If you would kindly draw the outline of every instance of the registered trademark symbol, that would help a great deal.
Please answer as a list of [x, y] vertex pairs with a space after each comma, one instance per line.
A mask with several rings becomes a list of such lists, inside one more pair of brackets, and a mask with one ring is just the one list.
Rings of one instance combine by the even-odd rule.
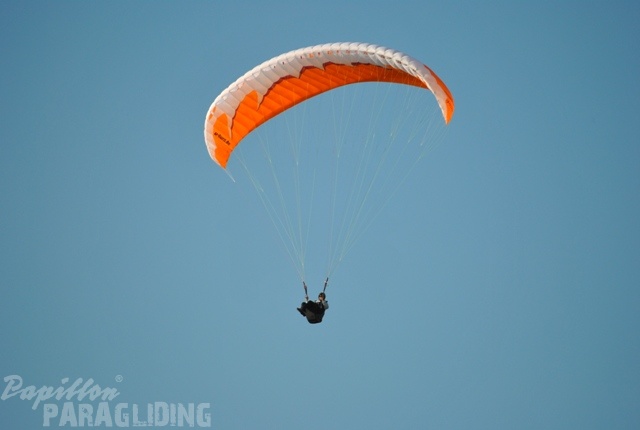
[[124, 378], [123, 377], [122, 375], [116, 375], [115, 377], [115, 381], [118, 382], [122, 382]]

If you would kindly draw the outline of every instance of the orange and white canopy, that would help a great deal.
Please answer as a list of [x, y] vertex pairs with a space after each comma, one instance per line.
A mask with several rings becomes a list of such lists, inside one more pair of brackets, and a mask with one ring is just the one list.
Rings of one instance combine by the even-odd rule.
[[241, 140], [254, 129], [275, 116], [301, 102], [324, 92], [349, 84], [376, 81], [411, 85], [428, 89], [433, 93], [442, 112], [445, 123], [449, 123], [454, 111], [454, 100], [444, 82], [429, 68], [417, 60], [401, 52], [375, 45], [360, 43], [333, 43], [303, 48], [283, 54], [265, 62], [246, 73], [227, 88], [214, 100], [206, 116], [204, 135], [209, 154], [221, 167], [225, 168], [231, 153]]

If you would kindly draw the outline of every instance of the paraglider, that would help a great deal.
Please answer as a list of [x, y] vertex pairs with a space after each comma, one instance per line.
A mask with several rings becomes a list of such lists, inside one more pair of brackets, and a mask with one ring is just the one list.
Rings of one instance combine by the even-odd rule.
[[[265, 167], [251, 165], [241, 157], [240, 162], [260, 198], [292, 260], [304, 285], [306, 300], [298, 310], [312, 323], [320, 322], [328, 305], [323, 291], [320, 303], [309, 301], [306, 292], [305, 275], [309, 232], [318, 224], [328, 224], [319, 237], [328, 237], [327, 280], [347, 252], [388, 200], [390, 196], [430, 145], [428, 134], [433, 126], [425, 123], [421, 111], [400, 107], [386, 116], [377, 108], [369, 121], [350, 121], [351, 112], [334, 114], [334, 122], [309, 115], [300, 120], [307, 134], [287, 129], [292, 139], [290, 154], [283, 150], [282, 139], [274, 139], [279, 146], [272, 148], [260, 141], [264, 163], [270, 169], [262, 180], [257, 171]], [[341, 87], [358, 87], [364, 83], [379, 83], [394, 86], [428, 90], [434, 97], [445, 125], [449, 123], [454, 113], [454, 100], [447, 86], [430, 68], [414, 58], [399, 51], [367, 43], [331, 43], [294, 50], [275, 57], [251, 69], [225, 89], [215, 98], [206, 115], [204, 127], [204, 137], [209, 156], [226, 171], [231, 157], [245, 138], [268, 121], [305, 107], [325, 93], [333, 94]], [[314, 122], [325, 125], [338, 135], [320, 139], [312, 153], [310, 140], [315, 139]], [[351, 126], [369, 134], [363, 137], [339, 131]], [[386, 107], [387, 100], [382, 98], [371, 103], [359, 100], [364, 106]], [[369, 206], [377, 188], [385, 188], [386, 194]], [[360, 159], [354, 162], [347, 161], [348, 151], [355, 152]], [[310, 189], [303, 190], [305, 173], [309, 175]], [[332, 157], [334, 164], [324, 169], [325, 157]], [[307, 198], [325, 198], [321, 203], [305, 202]], [[389, 124], [389, 130], [379, 131], [373, 126]], [[326, 210], [326, 216], [317, 216], [316, 206]], [[414, 125], [406, 123], [413, 112], [417, 119]], [[276, 164], [289, 156], [291, 160], [283, 167]], [[402, 157], [408, 157], [409, 165], [403, 165], [397, 161]], [[407, 149], [413, 142], [417, 152], [411, 155]], [[348, 185], [341, 183], [343, 175], [350, 175]], [[310, 162], [303, 159], [305, 150], [309, 151]], [[285, 178], [280, 175], [293, 171], [293, 177]], [[349, 104], [359, 97], [348, 97]], [[375, 87], [372, 93], [377, 93], [381, 87]], [[326, 195], [318, 191], [323, 186]]]
[[306, 299], [297, 310], [305, 317], [309, 323], [314, 324], [322, 322], [323, 317], [326, 310], [329, 309], [329, 306], [325, 293], [320, 292], [318, 296], [318, 301], [310, 301], [307, 296]]
[[310, 324], [316, 324], [322, 322], [326, 310], [329, 309], [329, 304], [326, 298], [325, 292], [328, 282], [328, 277], [325, 281], [323, 289], [319, 294], [317, 301], [310, 301], [308, 295], [308, 289], [306, 284], [303, 280], [303, 286], [305, 293], [305, 299], [297, 309], [300, 314], [305, 317]]

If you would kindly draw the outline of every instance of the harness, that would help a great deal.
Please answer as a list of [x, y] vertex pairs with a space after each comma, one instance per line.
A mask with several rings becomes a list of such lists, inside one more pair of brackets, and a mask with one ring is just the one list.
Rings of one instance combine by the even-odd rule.
[[[318, 314], [314, 313], [309, 310], [306, 311], [306, 317], [308, 322], [312, 324], [320, 323], [323, 318], [325, 309], [321, 305], [322, 311]], [[305, 293], [305, 299], [308, 303], [309, 299], [308, 294], [308, 289], [306, 284], [303, 280], [303, 285]], [[324, 295], [328, 284], [329, 278], [327, 277], [324, 283], [322, 292]]]

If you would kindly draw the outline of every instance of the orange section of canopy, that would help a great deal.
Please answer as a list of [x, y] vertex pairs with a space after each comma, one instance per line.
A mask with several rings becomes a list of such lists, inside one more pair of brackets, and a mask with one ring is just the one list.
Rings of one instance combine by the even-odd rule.
[[[247, 94], [237, 107], [233, 118], [229, 118], [225, 113], [217, 118], [213, 128], [213, 138], [216, 144], [214, 158], [225, 169], [231, 153], [240, 141], [250, 132], [268, 120], [297, 104], [317, 95], [335, 88], [350, 84], [364, 82], [384, 82], [411, 85], [418, 87], [427, 88], [421, 80], [401, 70], [369, 64], [358, 63], [349, 65], [326, 63], [323, 69], [315, 67], [307, 67], [302, 70], [299, 77], [291, 76], [284, 77], [273, 84], [260, 99], [257, 89]], [[453, 104], [447, 106], [448, 114], [445, 118], [446, 123], [453, 112]], [[441, 87], [446, 88], [440, 79], [436, 77]], [[451, 96], [447, 89], [447, 96]]]

